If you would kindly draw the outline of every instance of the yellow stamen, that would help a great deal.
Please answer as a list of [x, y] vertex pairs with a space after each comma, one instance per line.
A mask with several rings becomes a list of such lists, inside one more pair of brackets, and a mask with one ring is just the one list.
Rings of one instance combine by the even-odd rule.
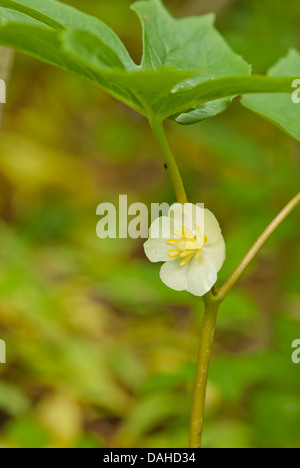
[[197, 225], [196, 226], [196, 233], [199, 238], [201, 234], [201, 232], [200, 227]]
[[169, 240], [165, 243], [170, 246], [175, 246], [175, 248], [177, 244], [177, 240]]
[[183, 258], [192, 254], [194, 255], [195, 252], [192, 250], [186, 250], [188, 251], [181, 252], [180, 257], [181, 257]]
[[187, 228], [188, 227], [182, 226], [182, 230], [185, 237], [190, 239], [194, 239], [195, 235]]
[[196, 224], [195, 230], [196, 232], [194, 233], [188, 228], [186, 226], [182, 226], [182, 231], [178, 230], [173, 231], [172, 235], [178, 239], [170, 239], [166, 241], [166, 244], [176, 248], [167, 252], [169, 257], [173, 259], [179, 257], [183, 259], [180, 266], [184, 266], [193, 258], [196, 260], [200, 258], [203, 245], [205, 245], [207, 241], [207, 237], [201, 235], [200, 227]]
[[180, 266], [183, 266], [188, 263], [191, 258], [192, 258], [194, 254], [191, 255], [187, 257], [181, 262]]
[[176, 250], [169, 250], [167, 253], [170, 258], [175, 258], [179, 256], [180, 255], [180, 251]]
[[178, 230], [174, 230], [172, 234], [174, 237], [183, 238], [183, 232]]

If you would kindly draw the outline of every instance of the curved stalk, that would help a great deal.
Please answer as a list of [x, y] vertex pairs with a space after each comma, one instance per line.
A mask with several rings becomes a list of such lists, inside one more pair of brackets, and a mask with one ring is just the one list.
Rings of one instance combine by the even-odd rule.
[[178, 202], [183, 204], [187, 202], [187, 198], [181, 176], [179, 171], [175, 160], [166, 137], [162, 121], [157, 119], [149, 120], [153, 133], [160, 149], [164, 157], [171, 180], [176, 196]]
[[207, 387], [208, 373], [212, 352], [214, 335], [218, 311], [221, 303], [230, 290], [235, 284], [258, 253], [270, 237], [293, 210], [297, 207], [300, 202], [300, 193], [298, 193], [283, 209], [276, 217], [257, 240], [240, 264], [231, 276], [220, 289], [217, 294], [214, 288], [203, 298], [205, 303], [205, 310], [200, 340], [200, 345], [194, 389], [190, 431], [190, 439], [189, 448], [201, 448], [203, 424], [204, 418], [206, 391]]
[[297, 206], [300, 202], [300, 191], [283, 209], [270, 224], [265, 230], [262, 234], [257, 240], [236, 269], [230, 277], [219, 290], [216, 297], [219, 301], [223, 300], [230, 290], [236, 283], [259, 252], [267, 241], [280, 225]]
[[[208, 375], [212, 352], [215, 329], [218, 311], [221, 303], [230, 290], [236, 283], [273, 233], [296, 207], [300, 202], [300, 192], [285, 206], [257, 240], [231, 276], [223, 285], [217, 293], [214, 287], [204, 298], [205, 310], [201, 333], [200, 342], [193, 396], [193, 400], [191, 416], [189, 448], [201, 448], [203, 427]], [[162, 121], [158, 119], [149, 120], [154, 135], [160, 149], [165, 159], [175, 193], [178, 202], [183, 204], [188, 202], [181, 177], [176, 163], [166, 137]]]

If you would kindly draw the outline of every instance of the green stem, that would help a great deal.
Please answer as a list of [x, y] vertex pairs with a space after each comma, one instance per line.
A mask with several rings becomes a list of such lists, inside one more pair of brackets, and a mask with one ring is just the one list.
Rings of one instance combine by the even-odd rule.
[[201, 448], [202, 435], [208, 374], [212, 351], [217, 315], [220, 305], [230, 290], [235, 284], [258, 253], [270, 237], [281, 224], [298, 205], [300, 202], [300, 193], [298, 193], [283, 209], [270, 224], [258, 239], [237, 268], [231, 276], [220, 289], [217, 294], [214, 288], [204, 297], [205, 309], [200, 341], [200, 345], [194, 389], [190, 431], [190, 448]]
[[[215, 329], [218, 311], [221, 303], [230, 290], [238, 280], [255, 257], [273, 233], [287, 217], [296, 207], [300, 201], [300, 193], [298, 193], [285, 207], [272, 222], [258, 239], [232, 275], [220, 289], [218, 293], [213, 289], [204, 297], [205, 309], [201, 333], [196, 375], [194, 387], [190, 429], [190, 435], [189, 448], [201, 448], [206, 395], [208, 378], [208, 373], [211, 359]], [[187, 203], [187, 198], [181, 177], [176, 163], [166, 137], [162, 121], [157, 119], [149, 119], [154, 136], [165, 159], [177, 200], [180, 203]]]
[[222, 301], [231, 289], [236, 283], [259, 252], [267, 241], [276, 230], [292, 211], [297, 207], [300, 202], [300, 191], [282, 210], [274, 219], [257, 240], [236, 269], [230, 277], [219, 290], [216, 296], [218, 301]]
[[206, 302], [200, 341], [200, 347], [198, 357], [196, 376], [195, 380], [193, 398], [190, 429], [190, 437], [189, 448], [201, 448], [202, 434], [204, 417], [206, 393], [209, 367], [211, 358], [217, 315], [220, 303], [214, 300]]
[[219, 99], [240, 95], [263, 93], [287, 93], [291, 94], [291, 84], [298, 77], [276, 77], [252, 75], [243, 76], [225, 77], [202, 82], [191, 88], [185, 88], [172, 94], [171, 101], [167, 97], [159, 110], [159, 112], [165, 120], [171, 115], [176, 115], [184, 112], [196, 106]]
[[160, 149], [164, 157], [171, 180], [176, 197], [178, 202], [183, 204], [187, 202], [187, 198], [181, 176], [179, 171], [175, 160], [166, 137], [162, 121], [157, 119], [153, 119], [149, 121], [154, 135]]

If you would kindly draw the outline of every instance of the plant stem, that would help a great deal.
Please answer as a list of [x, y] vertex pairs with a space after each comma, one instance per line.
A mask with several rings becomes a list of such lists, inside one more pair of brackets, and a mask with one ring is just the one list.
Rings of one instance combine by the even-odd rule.
[[162, 121], [157, 119], [153, 119], [149, 121], [154, 135], [160, 149], [164, 157], [171, 180], [176, 197], [178, 202], [183, 204], [187, 202], [187, 198], [181, 176], [179, 171], [175, 160], [166, 137]]
[[203, 298], [205, 303], [205, 310], [201, 334], [199, 351], [194, 389], [190, 431], [190, 439], [189, 448], [201, 448], [202, 435], [208, 374], [212, 351], [217, 315], [221, 303], [230, 290], [235, 284], [258, 253], [270, 237], [281, 224], [296, 207], [300, 202], [300, 193], [298, 193], [283, 209], [276, 217], [257, 240], [240, 264], [231, 276], [220, 289], [218, 293], [215, 292], [214, 288]]
[[231, 276], [227, 280], [218, 292], [216, 297], [218, 301], [222, 301], [231, 289], [236, 283], [259, 252], [267, 241], [275, 231], [288, 216], [297, 206], [300, 202], [300, 191], [283, 209], [276, 217], [257, 240], [236, 269]]
[[204, 316], [203, 320], [198, 358], [196, 376], [195, 380], [193, 398], [190, 429], [190, 435], [189, 448], [201, 448], [202, 434], [204, 415], [208, 373], [211, 357], [215, 330], [217, 315], [220, 303], [216, 301], [212, 301], [207, 303], [206, 303]]
[[[205, 310], [202, 327], [193, 396], [190, 430], [190, 435], [189, 448], [201, 448], [205, 406], [209, 367], [211, 359], [215, 329], [218, 311], [221, 303], [230, 290], [240, 278], [251, 262], [259, 252], [267, 241], [275, 231], [300, 202], [300, 193], [298, 193], [285, 207], [276, 217], [257, 240], [234, 272], [216, 294], [214, 287], [204, 298]], [[166, 137], [162, 120], [150, 119], [150, 124], [154, 135], [160, 149], [165, 159], [175, 193], [178, 202], [183, 204], [188, 202], [181, 177], [176, 163]]]

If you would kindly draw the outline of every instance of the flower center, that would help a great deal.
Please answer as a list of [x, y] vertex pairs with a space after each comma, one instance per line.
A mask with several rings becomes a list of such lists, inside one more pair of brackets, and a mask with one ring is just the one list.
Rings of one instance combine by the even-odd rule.
[[176, 248], [167, 252], [170, 258], [175, 258], [180, 257], [184, 259], [179, 266], [183, 266], [186, 264], [195, 256], [195, 259], [198, 259], [201, 255], [201, 248], [206, 244], [207, 240], [206, 236], [201, 235], [200, 227], [196, 224], [196, 232], [194, 233], [189, 229], [183, 225], [181, 231], [177, 230], [173, 231], [172, 235], [178, 239], [171, 239], [166, 242], [168, 246], [169, 245]]

